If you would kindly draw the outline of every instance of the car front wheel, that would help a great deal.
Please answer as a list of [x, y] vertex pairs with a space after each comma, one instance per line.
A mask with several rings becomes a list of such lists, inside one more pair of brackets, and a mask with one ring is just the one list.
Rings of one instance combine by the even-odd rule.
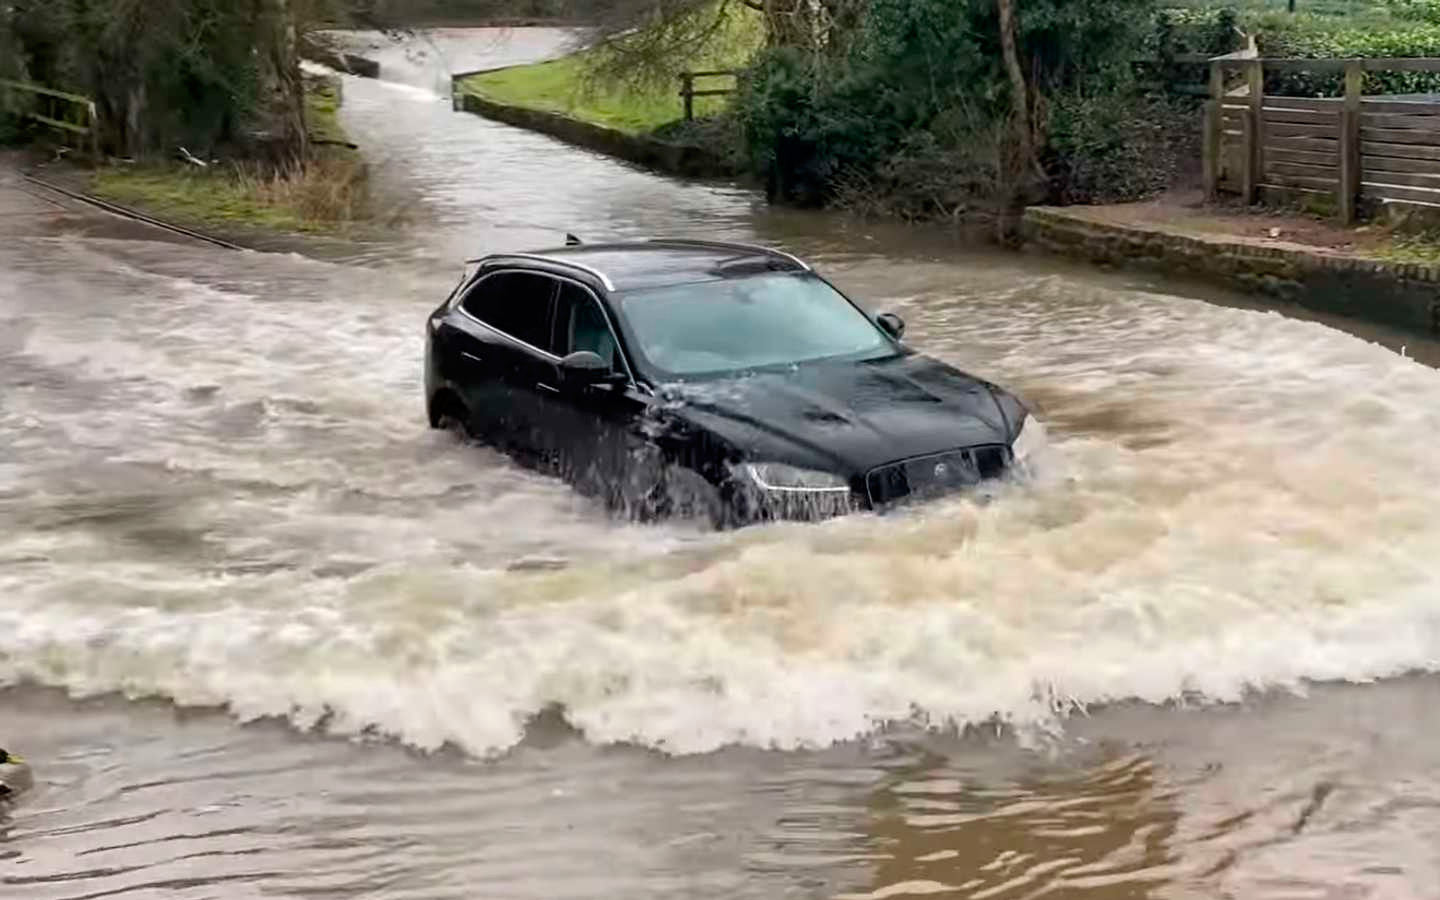
[[427, 409], [430, 428], [450, 431], [468, 436], [471, 434], [470, 415], [463, 402], [453, 394], [443, 390], [432, 398]]

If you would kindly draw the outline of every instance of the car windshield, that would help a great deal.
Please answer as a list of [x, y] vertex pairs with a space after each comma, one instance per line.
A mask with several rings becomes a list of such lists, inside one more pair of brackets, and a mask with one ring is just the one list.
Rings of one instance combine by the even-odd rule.
[[893, 350], [878, 328], [843, 296], [821, 279], [810, 275], [770, 274], [630, 292], [617, 301], [644, 362], [670, 376], [697, 376]]

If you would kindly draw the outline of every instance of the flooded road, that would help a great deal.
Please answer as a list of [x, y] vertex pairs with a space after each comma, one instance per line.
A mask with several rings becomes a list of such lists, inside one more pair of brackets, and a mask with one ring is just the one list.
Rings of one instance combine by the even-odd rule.
[[[0, 897], [771, 898], [1440, 897], [1440, 679], [1440, 482], [1440, 380], [1433, 343], [1356, 329], [1363, 337], [1175, 285], [955, 246], [935, 235], [766, 208], [748, 191], [662, 179], [522, 131], [452, 112], [435, 73], [548, 55], [563, 36], [524, 30], [384, 50], [390, 83], [346, 79], [346, 122], [411, 225], [344, 264], [61, 230], [6, 232], [0, 255], [0, 684], [0, 740], [34, 760], [40, 785], [0, 825]], [[674, 232], [775, 241], [819, 261], [844, 289], [908, 319], [913, 344], [1031, 398], [1052, 428], [1043, 477], [982, 505], [960, 498], [897, 515], [719, 533], [618, 523], [562, 485], [424, 427], [420, 364], [422, 318], [455, 281], [459, 256], [554, 242], [565, 229], [600, 237]]]

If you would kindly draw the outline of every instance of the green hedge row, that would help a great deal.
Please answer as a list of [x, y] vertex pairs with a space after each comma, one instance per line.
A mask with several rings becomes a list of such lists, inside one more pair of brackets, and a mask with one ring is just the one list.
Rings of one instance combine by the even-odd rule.
[[[1267, 15], [1250, 24], [1256, 30], [1261, 54], [1268, 57], [1324, 58], [1440, 57], [1440, 25], [1414, 20], [1394, 20], [1383, 26], [1376, 22], [1352, 25], [1335, 17]], [[1343, 93], [1343, 76], [1336, 73], [1273, 73], [1267, 76], [1267, 91], [1298, 96], [1338, 96]], [[1440, 93], [1440, 73], [1376, 72], [1367, 74], [1366, 94]]]

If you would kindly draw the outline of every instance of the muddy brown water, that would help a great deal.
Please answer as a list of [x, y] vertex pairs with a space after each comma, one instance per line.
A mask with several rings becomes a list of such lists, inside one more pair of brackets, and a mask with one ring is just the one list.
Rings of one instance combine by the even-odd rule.
[[[346, 122], [374, 160], [380, 188], [412, 223], [341, 263], [151, 241], [98, 229], [7, 230], [0, 249], [0, 684], [0, 740], [33, 759], [39, 786], [0, 821], [1, 898], [766, 898], [1440, 897], [1440, 684], [1429, 672], [1440, 659], [1440, 376], [1435, 345], [1412, 337], [1289, 317], [1202, 289], [961, 246], [932, 233], [773, 210], [741, 187], [676, 182], [448, 109], [441, 73], [555, 53], [563, 34], [458, 32], [379, 50], [391, 81], [346, 80]], [[1040, 407], [1053, 432], [1041, 477], [983, 502], [962, 497], [900, 514], [721, 533], [618, 523], [562, 486], [424, 427], [420, 389], [421, 320], [454, 281], [461, 255], [549, 243], [562, 231], [625, 236], [673, 232], [773, 241], [811, 257], [866, 303], [903, 313], [918, 347], [1013, 387]]]

